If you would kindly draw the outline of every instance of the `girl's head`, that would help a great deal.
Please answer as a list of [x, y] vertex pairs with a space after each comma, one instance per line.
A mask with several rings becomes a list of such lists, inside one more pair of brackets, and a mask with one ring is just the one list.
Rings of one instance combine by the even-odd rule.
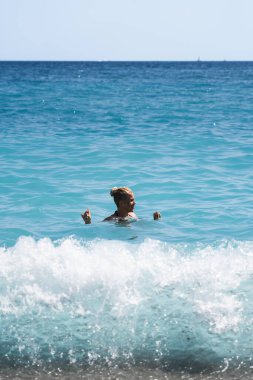
[[134, 195], [131, 189], [130, 189], [126, 187], [115, 187], [111, 189], [110, 194], [114, 199], [114, 201], [118, 209], [121, 208], [127, 208], [128, 210], [128, 212], [132, 212], [134, 208], [135, 202]]

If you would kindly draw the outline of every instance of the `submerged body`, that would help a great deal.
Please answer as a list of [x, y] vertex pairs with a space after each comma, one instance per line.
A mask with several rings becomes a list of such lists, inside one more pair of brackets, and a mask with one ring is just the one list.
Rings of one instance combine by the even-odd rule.
[[131, 219], [134, 220], [138, 220], [138, 219], [137, 215], [133, 212], [129, 212], [126, 216], [120, 216], [118, 212], [118, 210], [116, 210], [113, 214], [104, 219], [103, 221], [110, 221], [117, 220], [121, 221], [122, 219], [122, 221]]

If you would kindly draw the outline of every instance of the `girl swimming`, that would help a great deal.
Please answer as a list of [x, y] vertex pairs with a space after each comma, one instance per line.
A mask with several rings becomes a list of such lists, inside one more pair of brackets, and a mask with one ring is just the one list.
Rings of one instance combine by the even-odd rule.
[[[132, 219], [137, 220], [138, 218], [134, 211], [135, 203], [136, 205], [133, 191], [129, 188], [125, 187], [115, 187], [111, 189], [110, 194], [114, 199], [117, 209], [113, 214], [103, 220], [106, 221], [116, 220], [120, 221]], [[87, 224], [91, 224], [91, 214], [89, 208], [81, 215], [86, 225]], [[161, 214], [157, 211], [152, 214], [155, 221], [161, 218]]]

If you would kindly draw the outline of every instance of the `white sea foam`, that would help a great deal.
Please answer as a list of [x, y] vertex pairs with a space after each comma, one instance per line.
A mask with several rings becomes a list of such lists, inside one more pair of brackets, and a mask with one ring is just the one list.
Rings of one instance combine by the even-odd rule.
[[[13, 321], [18, 319], [19, 325], [14, 334], [17, 340], [23, 342], [23, 351], [27, 350], [28, 345], [40, 337], [50, 348], [52, 353], [59, 351], [57, 339], [61, 336], [61, 344], [74, 354], [77, 341], [81, 340], [83, 349], [90, 355], [101, 357], [103, 350], [107, 350], [111, 358], [122, 355], [122, 350], [131, 354], [147, 344], [159, 356], [177, 350], [188, 351], [189, 340], [196, 350], [210, 350], [221, 356], [227, 354], [227, 350], [236, 355], [240, 337], [247, 340], [244, 335], [245, 328], [251, 329], [251, 316], [248, 309], [252, 301], [248, 283], [253, 273], [253, 242], [223, 242], [216, 246], [198, 245], [173, 245], [149, 239], [139, 244], [105, 240], [96, 240], [85, 242], [70, 238], [54, 242], [47, 238], [36, 241], [30, 237], [21, 237], [13, 247], [0, 249], [1, 266], [0, 271], [0, 311], [5, 323], [6, 328], [13, 329]], [[6, 331], [5, 341], [11, 338]], [[33, 352], [38, 352], [39, 342]]]
[[253, 243], [223, 243], [216, 247], [206, 246], [195, 246], [190, 248], [186, 246], [171, 246], [165, 243], [148, 239], [144, 242], [136, 245], [118, 241], [96, 240], [84, 243], [71, 238], [55, 242], [45, 238], [38, 241], [22, 236], [14, 247], [6, 249], [2, 248], [0, 252], [1, 258], [1, 266], [0, 271], [2, 286], [1, 304], [3, 312], [9, 296], [13, 308], [16, 300], [22, 297], [20, 312], [24, 311], [26, 307], [35, 306], [42, 303], [58, 308], [62, 308], [61, 300], [66, 300], [83, 292], [92, 287], [103, 288], [109, 294], [114, 296], [115, 302], [123, 308], [130, 304], [139, 305], [147, 298], [147, 291], [155, 294], [169, 286], [174, 291], [170, 294], [173, 298], [183, 299], [192, 305], [195, 311], [202, 315], [203, 319], [209, 320], [211, 325], [216, 331], [237, 326], [241, 319], [243, 305], [240, 296], [240, 285], [245, 279], [250, 278], [253, 272]]

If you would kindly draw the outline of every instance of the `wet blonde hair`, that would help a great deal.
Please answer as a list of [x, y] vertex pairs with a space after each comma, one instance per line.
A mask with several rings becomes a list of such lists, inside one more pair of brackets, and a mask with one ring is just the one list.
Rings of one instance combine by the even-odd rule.
[[122, 199], [123, 201], [128, 200], [128, 199], [130, 195], [133, 195], [133, 191], [129, 188], [125, 187], [113, 187], [110, 192], [110, 194], [114, 199], [114, 201], [117, 207], [119, 207], [119, 203]]

